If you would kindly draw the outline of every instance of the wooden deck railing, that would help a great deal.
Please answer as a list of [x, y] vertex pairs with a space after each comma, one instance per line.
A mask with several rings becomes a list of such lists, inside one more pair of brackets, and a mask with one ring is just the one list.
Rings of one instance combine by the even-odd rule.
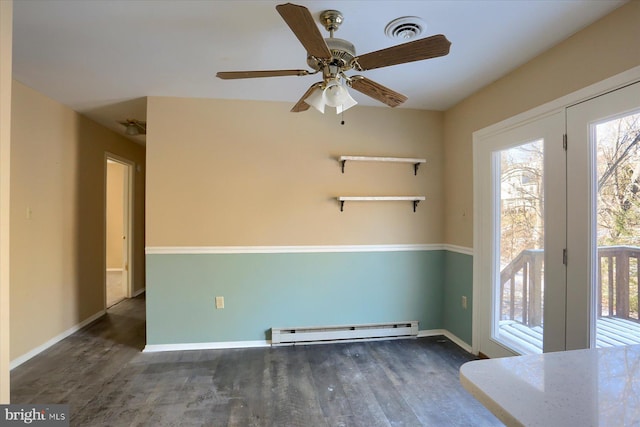
[[[615, 317], [639, 322], [640, 280], [640, 247], [630, 246], [608, 246], [598, 248], [598, 317]], [[543, 288], [544, 250], [523, 250], [500, 272], [501, 320], [515, 320], [530, 327], [541, 326], [543, 319]]]
[[501, 271], [500, 278], [501, 287], [500, 291], [502, 307], [501, 312], [501, 320], [516, 320], [528, 326], [538, 326], [542, 324], [542, 291], [544, 251], [539, 249], [537, 250], [523, 250]]
[[640, 247], [630, 246], [609, 246], [598, 248], [598, 268], [600, 273], [598, 277], [598, 317], [606, 316], [626, 319], [638, 322], [638, 303], [640, 292], [638, 285], [640, 277], [639, 273]]

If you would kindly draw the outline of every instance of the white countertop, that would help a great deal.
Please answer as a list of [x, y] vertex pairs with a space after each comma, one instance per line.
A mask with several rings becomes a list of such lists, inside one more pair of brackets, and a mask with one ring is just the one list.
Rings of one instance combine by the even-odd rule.
[[508, 426], [546, 427], [599, 426], [640, 426], [640, 345], [632, 346], [570, 351], [467, 362], [460, 368], [460, 378], [462, 385], [477, 399]]

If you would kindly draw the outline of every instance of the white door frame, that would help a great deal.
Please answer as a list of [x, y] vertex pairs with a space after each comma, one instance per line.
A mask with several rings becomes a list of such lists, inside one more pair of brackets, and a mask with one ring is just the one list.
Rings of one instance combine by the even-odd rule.
[[134, 266], [133, 259], [133, 227], [135, 176], [135, 162], [118, 155], [109, 152], [105, 152], [104, 163], [104, 219], [103, 234], [104, 238], [103, 261], [103, 273], [104, 271], [103, 287], [105, 307], [106, 309], [106, 272], [107, 268], [106, 264], [107, 242], [107, 216], [106, 212], [107, 202], [107, 166], [109, 160], [125, 166], [125, 185], [123, 198], [124, 216], [123, 226], [125, 259], [123, 259], [127, 284], [126, 289], [126, 298], [132, 298], [134, 286], [133, 279]]
[[481, 222], [480, 209], [482, 205], [479, 173], [478, 168], [477, 148], [479, 143], [488, 136], [525, 123], [534, 119], [568, 107], [575, 104], [622, 87], [634, 82], [640, 80], [640, 66], [638, 66], [572, 93], [477, 131], [473, 133], [472, 141], [473, 145], [474, 179], [474, 226], [473, 292], [472, 333], [472, 353], [478, 354], [480, 347], [480, 310], [485, 309], [480, 305], [481, 295], [481, 280], [486, 280], [482, 275], [487, 266], [481, 266], [479, 256], [481, 249], [481, 245], [484, 240], [483, 231], [487, 225]]

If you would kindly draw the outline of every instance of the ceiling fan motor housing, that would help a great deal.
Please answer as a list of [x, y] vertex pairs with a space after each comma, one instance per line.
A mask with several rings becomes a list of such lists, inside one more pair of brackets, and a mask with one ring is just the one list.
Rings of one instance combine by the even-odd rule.
[[307, 62], [310, 67], [315, 70], [322, 70], [326, 64], [339, 67], [343, 72], [352, 68], [352, 62], [356, 55], [355, 48], [353, 44], [346, 40], [338, 38], [326, 38], [325, 41], [330, 51], [332, 56], [329, 62], [323, 61], [310, 55], [307, 57]]

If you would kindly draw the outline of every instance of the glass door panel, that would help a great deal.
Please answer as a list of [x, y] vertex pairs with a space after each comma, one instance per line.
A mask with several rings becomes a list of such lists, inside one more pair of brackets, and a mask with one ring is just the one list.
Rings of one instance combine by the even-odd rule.
[[499, 198], [500, 202], [499, 225], [499, 256], [495, 260], [499, 273], [494, 284], [494, 293], [497, 297], [493, 319], [493, 332], [494, 338], [505, 343], [522, 353], [541, 353], [543, 346], [544, 247], [544, 192], [543, 181], [544, 141], [540, 139], [499, 151], [495, 154], [499, 159]]
[[640, 255], [640, 111], [592, 125], [591, 134], [595, 147], [597, 197], [596, 198], [596, 216], [597, 262], [595, 291], [596, 347], [605, 347], [619, 345], [640, 344], [640, 323], [638, 315], [638, 262]]

